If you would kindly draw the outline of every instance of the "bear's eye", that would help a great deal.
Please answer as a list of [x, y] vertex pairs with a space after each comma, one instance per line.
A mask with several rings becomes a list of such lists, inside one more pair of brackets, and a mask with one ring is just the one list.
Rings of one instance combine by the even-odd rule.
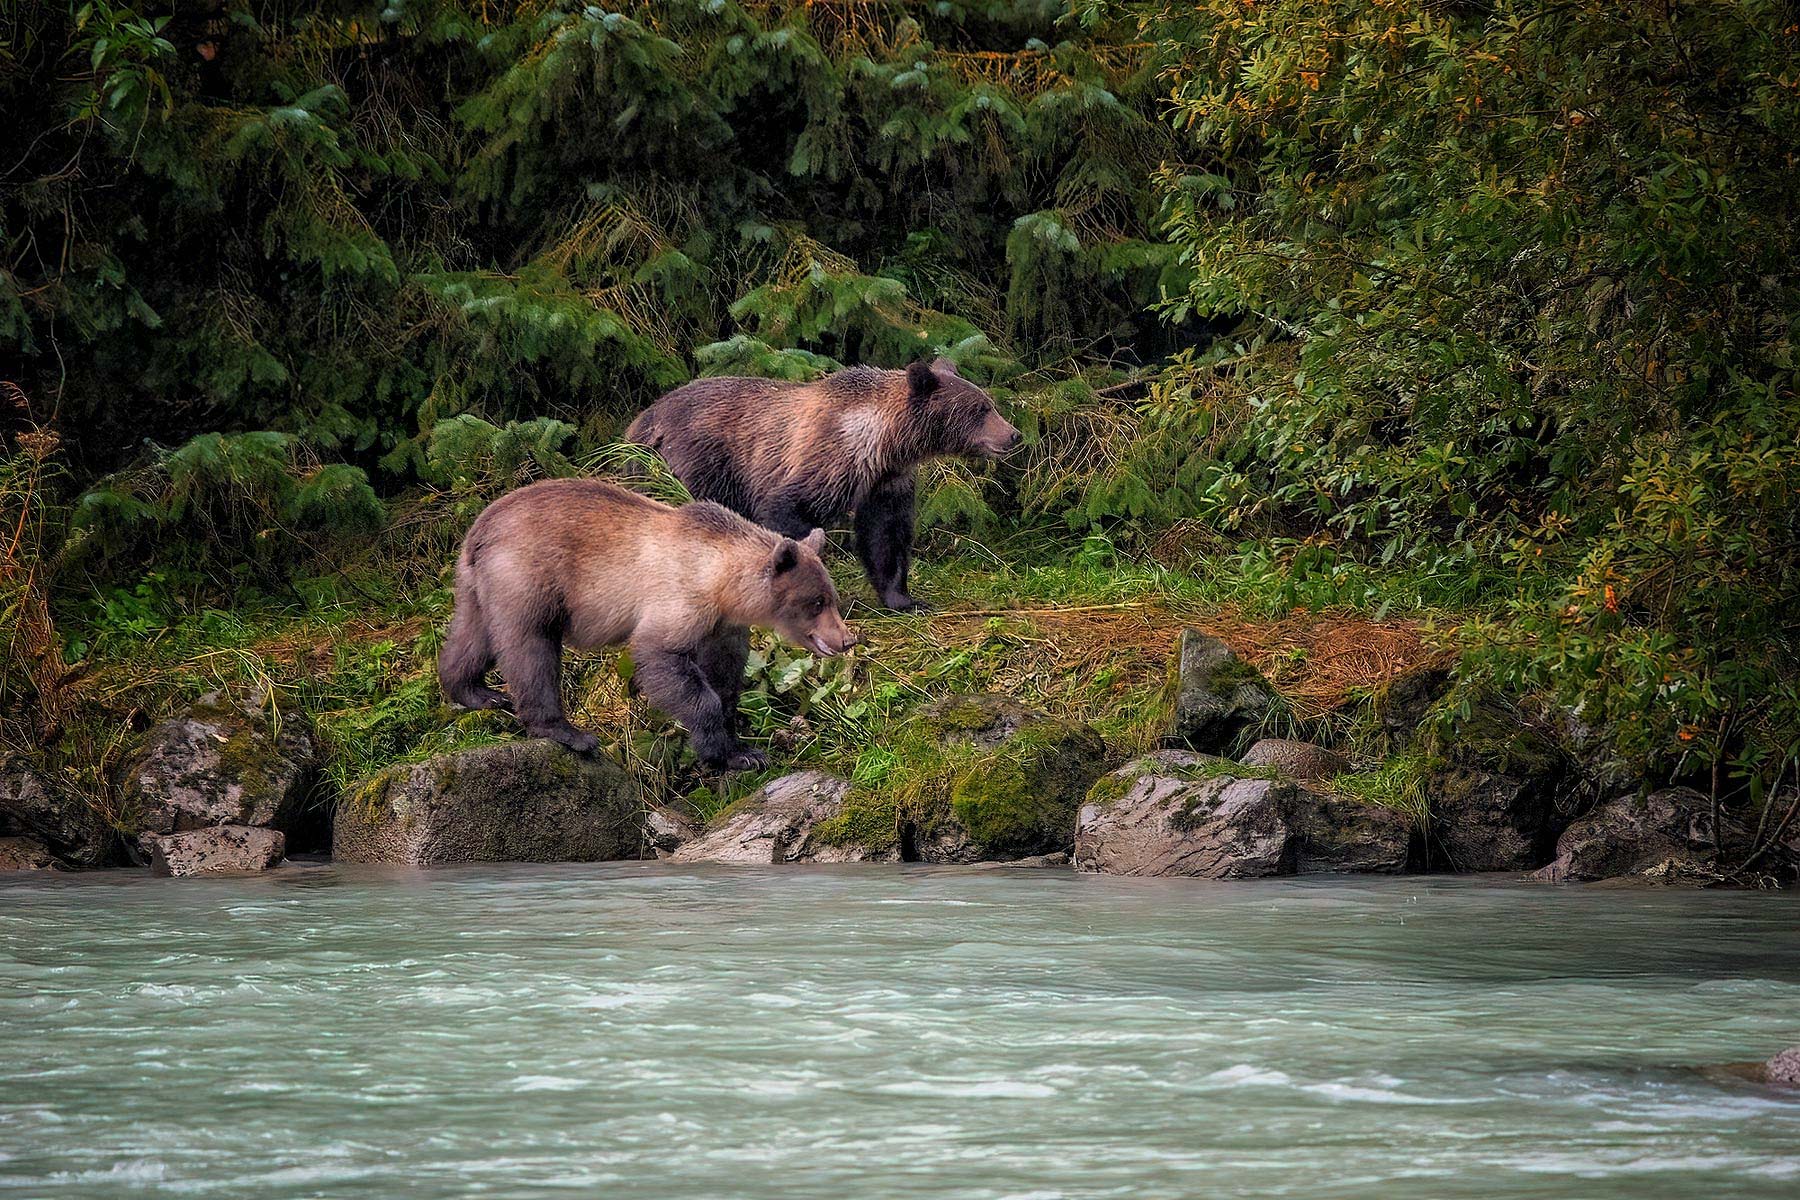
[[812, 605], [812, 610], [815, 614], [820, 613], [825, 609], [827, 602], [823, 595], [815, 598]]

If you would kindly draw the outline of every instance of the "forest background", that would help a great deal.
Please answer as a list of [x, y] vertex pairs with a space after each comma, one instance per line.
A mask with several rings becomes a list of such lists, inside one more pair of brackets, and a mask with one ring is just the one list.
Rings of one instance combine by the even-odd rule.
[[[5, 1], [0, 27], [0, 390], [6, 428], [0, 519], [0, 737], [126, 828], [115, 772], [150, 719], [221, 685], [317, 729], [342, 787], [386, 763], [506, 733], [498, 717], [445, 711], [431, 675], [455, 542], [484, 502], [532, 478], [617, 468], [619, 431], [646, 402], [697, 373], [811, 378], [845, 363], [891, 366], [942, 353], [992, 390], [1029, 435], [1017, 462], [932, 468], [922, 498], [924, 595], [965, 616], [890, 618], [857, 603], [875, 649], [832, 665], [759, 641], [747, 717], [778, 750], [880, 780], [883, 725], [944, 688], [998, 687], [1092, 720], [1123, 749], [1148, 738], [1170, 630], [1198, 615], [1224, 622], [1296, 700], [1289, 720], [1358, 749], [1373, 798], [1414, 804], [1424, 763], [1387, 758], [1362, 705], [1407, 661], [1452, 668], [1435, 713], [1449, 736], [1484, 703], [1501, 702], [1562, 738], [1593, 779], [1692, 782], [1733, 804], [1764, 805], [1800, 756], [1800, 415], [1795, 348], [1800, 311], [1800, 15], [1774, 0], [994, 2], [426, 0]], [[625, 696], [609, 659], [570, 672], [571, 703], [628, 757], [704, 807], [718, 797]]]

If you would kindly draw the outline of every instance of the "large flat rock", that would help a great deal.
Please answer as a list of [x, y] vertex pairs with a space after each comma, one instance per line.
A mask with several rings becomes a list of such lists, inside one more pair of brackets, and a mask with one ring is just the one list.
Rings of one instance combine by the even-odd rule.
[[1351, 800], [1317, 794], [1269, 769], [1250, 767], [1207, 755], [1167, 750], [1138, 759], [1096, 782], [1078, 813], [1074, 860], [1078, 869], [1114, 874], [1239, 879], [1306, 873], [1348, 872], [1393, 873], [1406, 869], [1411, 840], [1409, 823], [1397, 812]]
[[649, 857], [661, 835], [650, 830], [645, 800], [636, 781], [608, 757], [576, 754], [545, 739], [490, 745], [389, 768], [355, 788], [338, 804], [333, 825], [333, 856], [342, 861], [421, 865], [469, 862], [588, 862]]

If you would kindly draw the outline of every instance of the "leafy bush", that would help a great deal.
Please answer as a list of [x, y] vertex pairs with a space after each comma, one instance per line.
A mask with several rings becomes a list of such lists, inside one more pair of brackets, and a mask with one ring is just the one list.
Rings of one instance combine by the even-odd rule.
[[[1169, 63], [1176, 124], [1191, 136], [1193, 166], [1169, 166], [1161, 177], [1170, 235], [1193, 274], [1168, 311], [1243, 322], [1245, 332], [1292, 345], [1234, 372], [1246, 418], [1197, 487], [1193, 512], [1234, 528], [1286, 525], [1391, 563], [1507, 572], [1489, 619], [1474, 625], [1471, 670], [1510, 689], [1548, 693], [1619, 734], [1632, 757], [1688, 770], [1726, 760], [1767, 776], [1800, 752], [1800, 705], [1793, 605], [1800, 576], [1800, 408], [1794, 351], [1800, 292], [1792, 149], [1800, 137], [1800, 54], [1787, 4], [1610, 5], [1606, 3], [1441, 5], [1205, 0], [1193, 6], [1136, 6]], [[1217, 371], [1197, 360], [1178, 369], [1193, 377]]]

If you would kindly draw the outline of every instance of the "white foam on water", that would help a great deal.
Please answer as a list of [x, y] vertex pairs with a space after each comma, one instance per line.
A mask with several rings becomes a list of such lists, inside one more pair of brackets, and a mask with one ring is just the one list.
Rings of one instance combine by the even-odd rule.
[[1042, 1099], [1058, 1095], [1057, 1089], [1046, 1085], [1004, 1080], [963, 1082], [919, 1080], [878, 1085], [875, 1090], [889, 1094], [927, 1097], [968, 1098]]
[[589, 1086], [587, 1081], [573, 1078], [545, 1075], [524, 1075], [513, 1080], [513, 1091], [518, 1093], [544, 1091], [577, 1091]]

